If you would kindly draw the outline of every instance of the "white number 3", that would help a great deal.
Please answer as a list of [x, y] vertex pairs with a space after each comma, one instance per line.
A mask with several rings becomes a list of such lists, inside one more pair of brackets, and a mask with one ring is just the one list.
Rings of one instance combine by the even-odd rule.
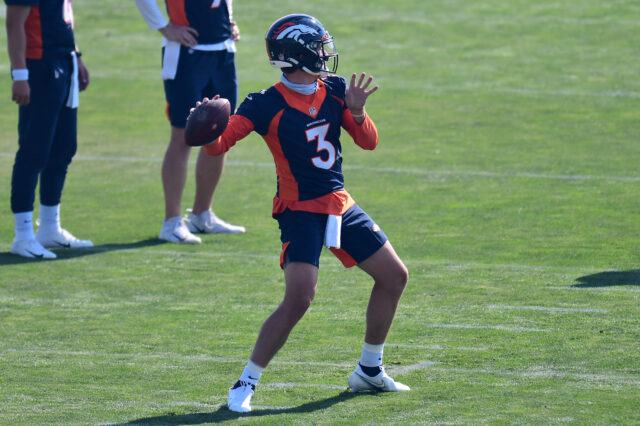
[[220, 6], [221, 0], [213, 0], [212, 4], [211, 4], [210, 8], [216, 8]]
[[312, 157], [311, 161], [315, 167], [323, 169], [329, 169], [334, 165], [336, 158], [336, 152], [332, 143], [326, 140], [326, 136], [329, 128], [329, 123], [324, 125], [309, 129], [306, 132], [308, 142], [312, 142], [317, 140], [317, 152], [327, 151], [328, 155], [328, 159], [323, 160], [321, 156]]

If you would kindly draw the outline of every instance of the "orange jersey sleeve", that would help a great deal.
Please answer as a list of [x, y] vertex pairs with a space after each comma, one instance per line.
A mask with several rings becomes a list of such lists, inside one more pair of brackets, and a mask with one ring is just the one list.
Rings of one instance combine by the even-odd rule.
[[231, 115], [228, 125], [223, 134], [214, 142], [203, 147], [206, 154], [212, 156], [218, 156], [226, 152], [240, 140], [246, 137], [253, 131], [254, 127], [253, 123], [247, 118], [241, 115]]
[[344, 109], [342, 116], [342, 126], [349, 134], [357, 145], [366, 150], [372, 150], [376, 148], [378, 144], [378, 134], [377, 129], [374, 123], [370, 118], [368, 114], [365, 117], [364, 121], [360, 124], [356, 123], [351, 113], [348, 109]]

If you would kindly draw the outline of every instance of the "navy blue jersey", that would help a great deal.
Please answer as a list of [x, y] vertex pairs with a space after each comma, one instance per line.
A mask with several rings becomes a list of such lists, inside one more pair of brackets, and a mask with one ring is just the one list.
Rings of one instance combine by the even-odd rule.
[[30, 13], [25, 23], [25, 29], [27, 40], [26, 59], [40, 59], [46, 54], [56, 55], [69, 53], [75, 49], [75, 44], [73, 30], [73, 13], [71, 0], [5, 0], [6, 5], [31, 6]]
[[288, 90], [282, 83], [278, 83], [267, 90], [249, 95], [240, 106], [236, 113], [249, 119], [254, 124], [254, 130], [264, 138], [273, 154], [277, 169], [278, 183], [278, 197], [289, 200], [305, 201], [317, 198], [344, 188], [342, 169], [342, 150], [340, 140], [342, 118], [345, 107], [346, 80], [342, 77], [333, 76], [318, 81], [319, 87], [315, 95], [307, 97]]
[[167, 10], [171, 23], [178, 25], [190, 26], [198, 31], [198, 35], [197, 40], [198, 44], [212, 44], [222, 42], [230, 38], [231, 33], [230, 14], [231, 0], [166, 0]]

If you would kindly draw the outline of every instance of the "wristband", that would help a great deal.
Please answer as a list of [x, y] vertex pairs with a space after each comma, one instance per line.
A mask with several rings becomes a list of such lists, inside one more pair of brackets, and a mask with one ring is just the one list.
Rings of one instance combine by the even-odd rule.
[[11, 72], [12, 77], [13, 81], [25, 81], [29, 79], [29, 70], [27, 69], [13, 69]]
[[362, 118], [364, 118], [366, 116], [366, 112], [361, 113], [363, 114], [359, 114], [357, 115], [352, 113], [352, 117], [357, 119]]

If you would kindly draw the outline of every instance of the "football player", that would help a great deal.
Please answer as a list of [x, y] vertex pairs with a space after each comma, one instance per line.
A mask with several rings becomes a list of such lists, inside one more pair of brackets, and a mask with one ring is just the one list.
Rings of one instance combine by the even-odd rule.
[[254, 130], [262, 136], [270, 149], [276, 165], [277, 186], [272, 215], [280, 225], [282, 246], [280, 265], [284, 271], [285, 292], [283, 301], [263, 324], [249, 360], [239, 379], [229, 390], [228, 406], [231, 411], [246, 412], [251, 410], [250, 401], [263, 370], [286, 341], [295, 324], [303, 317], [315, 296], [318, 278], [319, 258], [324, 244], [348, 267], [358, 266], [374, 279], [366, 315], [366, 329], [361, 358], [348, 382], [351, 391], [408, 391], [409, 387], [390, 378], [382, 365], [383, 349], [400, 298], [408, 280], [408, 271], [381, 229], [356, 203], [344, 187], [340, 136], [341, 128], [346, 130], [357, 145], [366, 150], [373, 150], [378, 144], [377, 129], [365, 109], [367, 98], [379, 88], [371, 85], [373, 77], [353, 74], [349, 82], [345, 78], [334, 75], [338, 64], [338, 55], [331, 36], [317, 19], [309, 15], [294, 14], [282, 17], [272, 24], [266, 35], [267, 52], [271, 65], [282, 70], [281, 80], [266, 90], [248, 95], [230, 121], [222, 136], [204, 148], [207, 155], [220, 156]]
[[167, 105], [167, 113], [171, 126], [171, 135], [162, 166], [162, 177], [165, 202], [165, 216], [159, 239], [174, 243], [198, 244], [202, 240], [193, 233], [245, 233], [245, 227], [229, 224], [216, 216], [211, 208], [213, 197], [224, 167], [224, 156], [212, 157], [206, 155], [200, 150], [195, 169], [196, 187], [194, 203], [186, 222], [181, 218], [181, 200], [186, 180], [190, 147], [185, 144], [184, 131], [189, 110], [198, 99], [218, 93], [229, 100], [232, 112], [236, 106], [238, 86], [235, 61], [235, 43], [240, 37], [238, 27], [232, 19], [232, 0], [190, 1], [167, 0], [168, 24], [159, 9], [156, 0], [136, 0], [136, 5], [150, 28], [163, 34], [163, 62], [162, 75]]
[[[91, 241], [78, 239], [60, 226], [60, 204], [68, 167], [77, 150], [77, 111], [79, 100], [78, 92], [86, 89], [89, 84], [89, 73], [75, 44], [73, 28], [74, 22], [71, 0], [4, 0], [7, 6], [6, 15], [7, 40], [13, 80], [12, 98], [19, 106], [18, 132], [19, 137], [11, 183], [11, 206], [15, 219], [15, 237], [11, 247], [11, 253], [28, 258], [56, 258], [56, 254], [47, 248], [81, 248], [94, 246]], [[33, 226], [33, 207], [38, 179], [40, 180], [40, 225], [35, 236]]]

